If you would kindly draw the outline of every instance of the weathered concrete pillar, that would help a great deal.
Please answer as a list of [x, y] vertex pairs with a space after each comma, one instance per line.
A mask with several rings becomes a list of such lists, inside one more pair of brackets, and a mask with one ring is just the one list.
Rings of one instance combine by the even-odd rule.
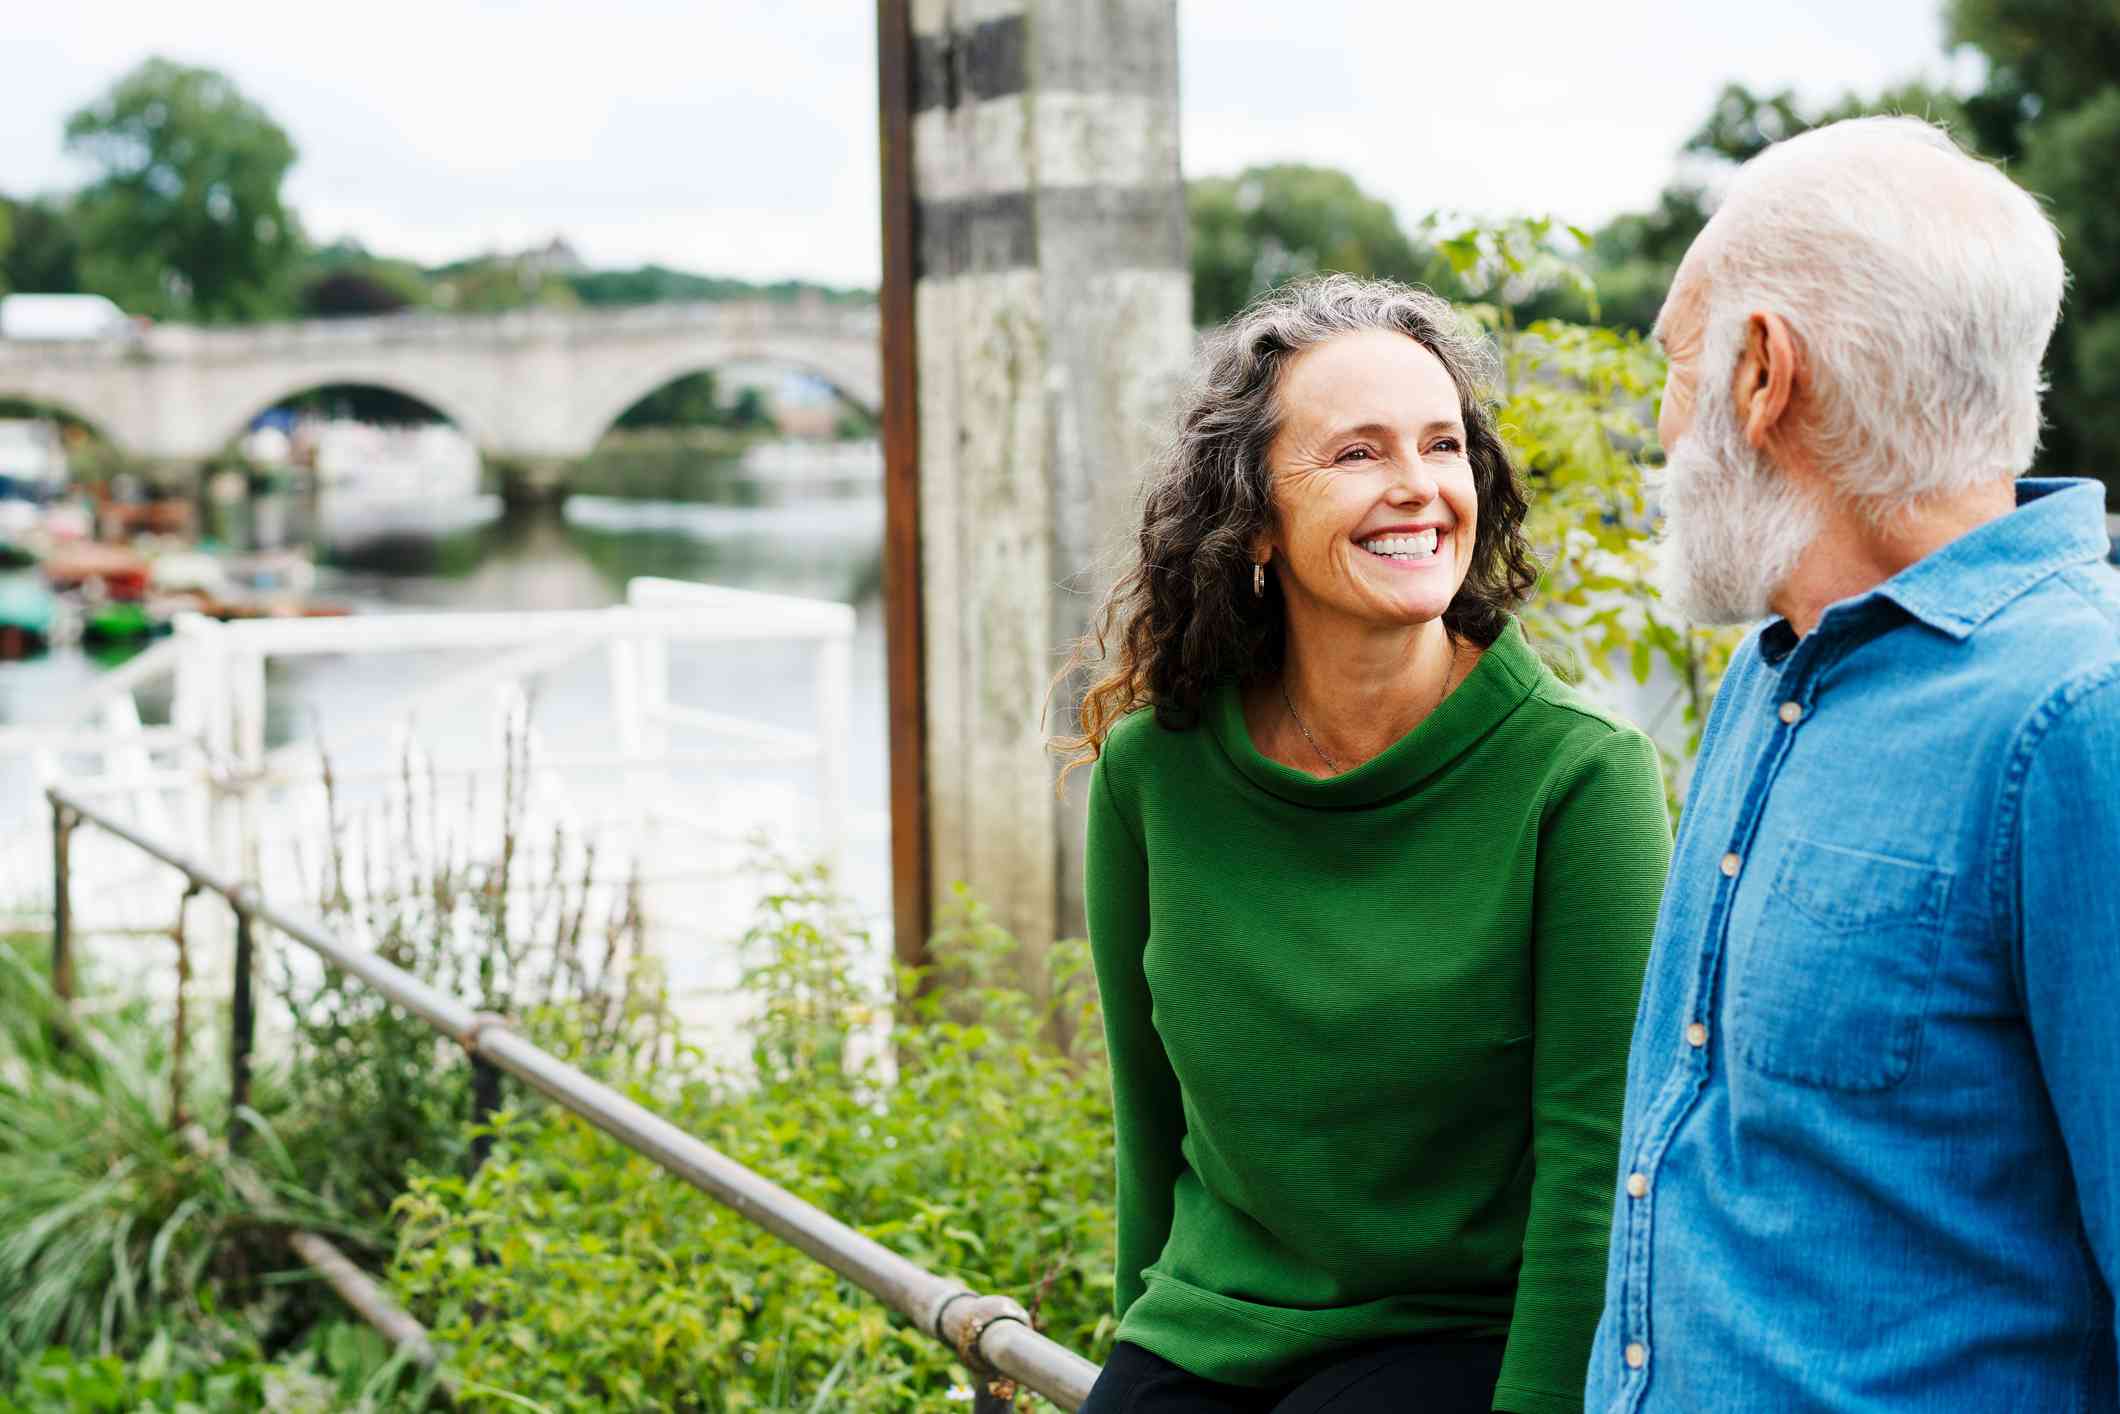
[[[1185, 205], [1179, 167], [1175, 0], [883, 0], [886, 251], [886, 440], [898, 496], [917, 485], [917, 510], [918, 583], [909, 589], [903, 564], [890, 584], [901, 606], [916, 593], [921, 662], [916, 679], [894, 640], [894, 743], [908, 741], [905, 687], [918, 680], [924, 827], [894, 783], [894, 831], [921, 830], [923, 860], [897, 850], [901, 956], [926, 937], [909, 892], [940, 900], [962, 880], [1020, 937], [1035, 944], [1080, 930], [1080, 777], [1069, 801], [1056, 801], [1047, 732], [1070, 721], [1072, 703], [1055, 702], [1052, 722], [1042, 719], [1048, 685], [1109, 579], [1112, 551], [1128, 529], [1138, 480], [1191, 344]], [[903, 397], [908, 313], [917, 386], [917, 439], [888, 411], [893, 391]], [[910, 309], [893, 308], [893, 274], [911, 285]], [[893, 159], [910, 198], [892, 203]], [[894, 518], [894, 548], [903, 551], [904, 515]]]

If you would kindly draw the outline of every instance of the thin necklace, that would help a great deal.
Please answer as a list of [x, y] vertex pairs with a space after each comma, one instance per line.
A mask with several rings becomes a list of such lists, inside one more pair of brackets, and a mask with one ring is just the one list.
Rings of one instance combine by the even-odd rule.
[[[1280, 687], [1286, 709], [1302, 735], [1333, 775], [1342, 774], [1342, 768], [1315, 738], [1294, 707], [1288, 692], [1285, 672]], [[1458, 658], [1458, 644], [1453, 636], [1449, 663], [1435, 700], [1422, 720], [1434, 714], [1447, 692]]]

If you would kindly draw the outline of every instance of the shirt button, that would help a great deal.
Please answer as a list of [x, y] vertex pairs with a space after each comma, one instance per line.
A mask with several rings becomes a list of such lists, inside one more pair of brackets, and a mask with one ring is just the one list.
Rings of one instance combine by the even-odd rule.
[[1640, 1172], [1636, 1172], [1629, 1175], [1626, 1181], [1626, 1190], [1630, 1197], [1637, 1199], [1645, 1198], [1649, 1190], [1649, 1181], [1646, 1175]]
[[1685, 1038], [1688, 1044], [1695, 1048], [1704, 1047], [1708, 1038], [1708, 1031], [1704, 1023], [1696, 1021], [1688, 1025], [1685, 1030]]
[[1780, 705], [1778, 713], [1779, 718], [1784, 724], [1795, 725], [1801, 718], [1804, 710], [1800, 704], [1794, 701], [1787, 701]]
[[1640, 1369], [1646, 1364], [1647, 1356], [1646, 1347], [1639, 1341], [1626, 1346], [1624, 1352], [1624, 1358], [1627, 1365], [1633, 1369]]
[[1724, 854], [1720, 862], [1720, 871], [1725, 877], [1734, 878], [1738, 876], [1742, 863], [1741, 858], [1736, 852]]

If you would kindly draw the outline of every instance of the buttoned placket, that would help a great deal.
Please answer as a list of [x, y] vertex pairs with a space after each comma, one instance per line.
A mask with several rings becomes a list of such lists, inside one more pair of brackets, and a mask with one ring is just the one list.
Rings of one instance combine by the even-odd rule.
[[1626, 1226], [1627, 1276], [1623, 1289], [1621, 1338], [1628, 1390], [1624, 1408], [1637, 1409], [1646, 1394], [1651, 1354], [1648, 1328], [1650, 1233], [1654, 1215], [1651, 1176], [1712, 1077], [1709, 1019], [1720, 987], [1723, 954], [1735, 896], [1745, 874], [1745, 855], [1754, 840], [1771, 791], [1791, 750], [1796, 730], [1809, 714], [1810, 684], [1823, 669], [1823, 636], [1814, 635], [1792, 648], [1774, 684], [1777, 724], [1769, 736], [1743, 800], [1727, 849], [1718, 862], [1719, 880], [1704, 931], [1705, 939], [1681, 1041], [1681, 1059], [1672, 1071], [1654, 1122], [1647, 1125], [1623, 1188], [1628, 1197]]

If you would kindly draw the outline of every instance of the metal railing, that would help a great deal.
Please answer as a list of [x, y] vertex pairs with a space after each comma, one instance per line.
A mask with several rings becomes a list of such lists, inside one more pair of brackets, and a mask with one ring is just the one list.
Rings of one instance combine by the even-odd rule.
[[227, 902], [236, 917], [230, 1114], [247, 1104], [256, 1013], [251, 986], [256, 930], [262, 924], [316, 954], [461, 1045], [475, 1068], [474, 1093], [488, 1109], [498, 1106], [498, 1074], [509, 1074], [888, 1304], [950, 1349], [975, 1376], [975, 1410], [1000, 1411], [1014, 1404], [1004, 1381], [1027, 1389], [1072, 1412], [1086, 1398], [1099, 1367], [1036, 1332], [1024, 1307], [1007, 1296], [980, 1294], [923, 1268], [754, 1173], [666, 1120], [515, 1034], [504, 1017], [477, 1011], [366, 950], [346, 945], [317, 926], [263, 901], [256, 890], [59, 788], [51, 788], [54, 893], [52, 976], [62, 1000], [71, 1001], [74, 981], [69, 858], [74, 830], [92, 825], [181, 872], [191, 890], [215, 893]]

